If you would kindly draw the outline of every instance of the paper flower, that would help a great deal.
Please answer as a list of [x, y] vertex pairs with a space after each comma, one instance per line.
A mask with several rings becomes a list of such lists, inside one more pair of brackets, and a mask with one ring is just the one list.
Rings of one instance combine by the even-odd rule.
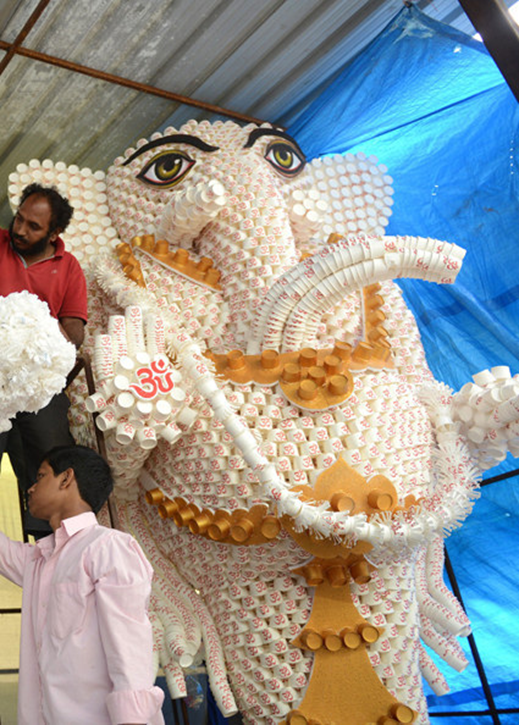
[[11, 429], [11, 419], [20, 411], [35, 412], [46, 406], [54, 395], [64, 389], [67, 374], [74, 365], [76, 354], [74, 345], [66, 340], [60, 330], [58, 321], [50, 315], [48, 305], [36, 296], [26, 291], [21, 291], [0, 298], [0, 433]]

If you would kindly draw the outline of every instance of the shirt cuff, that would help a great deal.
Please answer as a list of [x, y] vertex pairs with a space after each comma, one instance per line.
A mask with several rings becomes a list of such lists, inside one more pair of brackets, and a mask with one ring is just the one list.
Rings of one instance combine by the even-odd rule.
[[106, 697], [106, 704], [112, 724], [113, 725], [119, 725], [122, 723], [144, 723], [152, 725], [159, 725], [164, 722], [161, 712], [161, 708], [164, 700], [164, 693], [162, 689], [156, 686], [154, 686], [148, 690], [130, 691], [115, 691]]

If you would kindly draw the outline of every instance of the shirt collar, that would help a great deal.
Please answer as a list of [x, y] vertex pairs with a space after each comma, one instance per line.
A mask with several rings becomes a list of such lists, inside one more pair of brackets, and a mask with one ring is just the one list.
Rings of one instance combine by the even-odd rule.
[[93, 512], [86, 512], [63, 520], [57, 530], [52, 534], [37, 541], [35, 545], [40, 554], [47, 560], [51, 555], [76, 533], [86, 528], [97, 524], [97, 518]]
[[56, 532], [56, 534], [62, 530], [63, 530], [66, 537], [69, 538], [79, 531], [83, 529], [96, 524], [97, 520], [95, 514], [91, 511], [89, 511], [63, 520]]
[[59, 237], [58, 236], [54, 243], [55, 248], [55, 252], [54, 257], [62, 257], [64, 253], [65, 249], [65, 246], [63, 240]]

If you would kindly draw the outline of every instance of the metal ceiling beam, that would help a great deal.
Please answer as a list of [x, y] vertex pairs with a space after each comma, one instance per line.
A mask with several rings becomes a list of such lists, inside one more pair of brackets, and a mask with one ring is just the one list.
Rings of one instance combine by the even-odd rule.
[[[249, 123], [262, 124], [263, 120], [215, 105], [187, 97], [152, 86], [138, 82], [56, 57], [45, 54], [23, 47], [18, 47], [13, 50], [15, 54], [81, 74], [128, 88], [201, 109], [213, 113], [225, 116]], [[0, 50], [9, 50], [14, 46], [0, 39]]]
[[0, 75], [1, 75], [16, 53], [18, 48], [19, 48], [42, 14], [51, 0], [40, 0], [39, 3], [7, 51], [6, 55], [0, 63]]
[[264, 122], [260, 119], [215, 105], [187, 97], [145, 84], [56, 57], [45, 54], [23, 47], [22, 43], [33, 28], [39, 19], [51, 0], [41, 0], [14, 41], [10, 43], [0, 40], [0, 50], [6, 51], [6, 55], [0, 63], [0, 76], [14, 56], [18, 55], [107, 82], [166, 99], [178, 103], [194, 107], [212, 113], [225, 116], [242, 122], [260, 124]]
[[519, 101], [519, 28], [510, 15], [506, 6], [501, 0], [458, 0], [461, 6], [482, 38], [485, 45], [517, 100]]

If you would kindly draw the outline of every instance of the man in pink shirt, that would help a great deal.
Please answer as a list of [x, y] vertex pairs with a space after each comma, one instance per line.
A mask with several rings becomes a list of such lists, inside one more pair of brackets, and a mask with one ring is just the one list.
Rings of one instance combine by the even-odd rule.
[[151, 588], [152, 570], [137, 542], [128, 534], [99, 525], [95, 516], [108, 497], [113, 485], [108, 465], [96, 452], [82, 445], [54, 448], [45, 457], [39, 469], [36, 482], [29, 490], [29, 507], [33, 516], [49, 521], [54, 533], [32, 545], [13, 541], [0, 532], [0, 573], [24, 589], [23, 595], [18, 706], [18, 725], [165, 725], [161, 710], [164, 694], [154, 683], [152, 629], [146, 612]]

